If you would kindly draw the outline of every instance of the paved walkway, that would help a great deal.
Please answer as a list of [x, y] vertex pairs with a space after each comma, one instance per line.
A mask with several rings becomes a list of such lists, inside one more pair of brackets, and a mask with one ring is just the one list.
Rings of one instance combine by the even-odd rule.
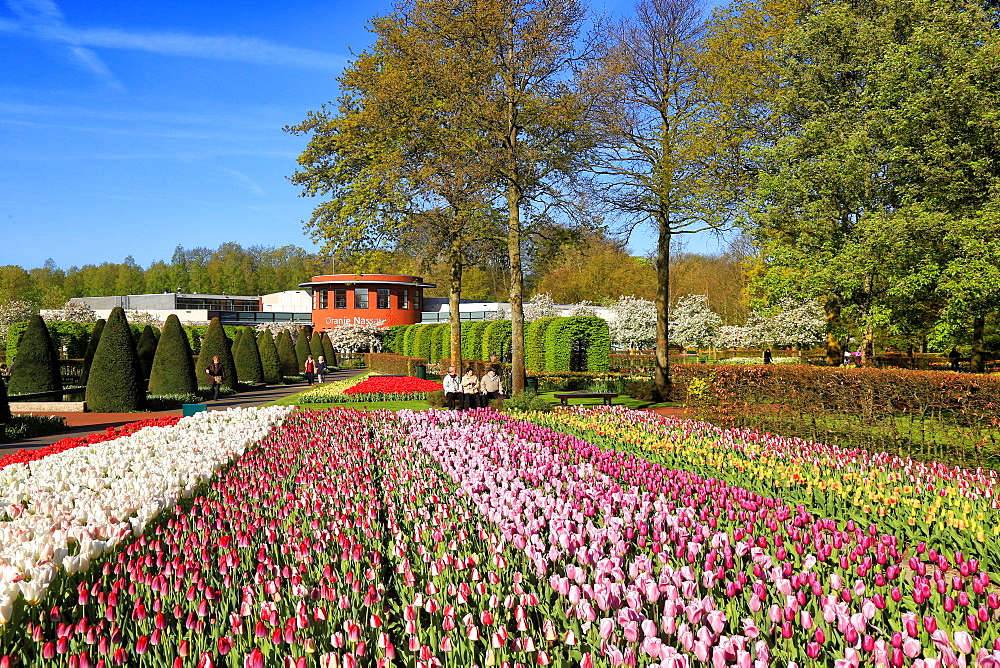
[[[64, 417], [68, 428], [55, 434], [0, 444], [0, 456], [24, 449], [35, 449], [47, 446], [65, 438], [83, 436], [127, 423], [140, 420], [182, 415], [181, 409], [171, 411], [134, 413], [52, 413], [48, 412], [40, 414]], [[232, 407], [243, 407], [264, 405], [308, 389], [305, 381], [287, 385], [269, 386], [259, 390], [239, 393], [216, 401], [207, 401], [208, 410], [225, 410]], [[326, 375], [325, 382], [333, 382], [350, 378], [365, 372], [367, 370], [340, 370]]]

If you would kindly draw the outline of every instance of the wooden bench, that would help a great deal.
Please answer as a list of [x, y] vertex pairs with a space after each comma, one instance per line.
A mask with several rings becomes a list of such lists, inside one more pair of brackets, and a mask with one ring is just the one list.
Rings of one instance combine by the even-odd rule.
[[611, 405], [613, 399], [617, 397], [618, 393], [594, 393], [575, 392], [571, 393], [558, 393], [554, 394], [554, 397], [560, 400], [560, 404], [564, 406], [568, 406], [568, 400], [572, 398], [598, 398], [602, 399], [604, 405]]

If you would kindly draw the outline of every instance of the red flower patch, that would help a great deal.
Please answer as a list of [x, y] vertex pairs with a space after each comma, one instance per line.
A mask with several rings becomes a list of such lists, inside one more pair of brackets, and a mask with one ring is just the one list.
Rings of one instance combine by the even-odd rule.
[[345, 394], [392, 394], [405, 395], [430, 392], [442, 389], [442, 384], [408, 376], [374, 376], [345, 390]]

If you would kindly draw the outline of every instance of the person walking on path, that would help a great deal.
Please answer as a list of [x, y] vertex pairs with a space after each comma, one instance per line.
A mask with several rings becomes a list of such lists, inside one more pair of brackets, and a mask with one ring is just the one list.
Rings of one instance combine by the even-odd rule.
[[502, 381], [495, 369], [491, 367], [485, 376], [483, 376], [480, 382], [481, 399], [483, 407], [488, 407], [492, 401], [503, 393]]
[[479, 389], [479, 379], [475, 374], [472, 368], [469, 368], [466, 373], [462, 378], [461, 386], [464, 397], [463, 405], [464, 409], [474, 408], [478, 408], [478, 400], [477, 396]]
[[217, 401], [220, 387], [225, 379], [225, 371], [224, 367], [220, 362], [219, 356], [213, 356], [212, 361], [205, 370], [210, 379], [210, 386], [212, 393], [212, 399]]
[[443, 387], [445, 395], [447, 399], [449, 410], [454, 410], [457, 402], [458, 409], [462, 409], [463, 405], [463, 401], [462, 380], [457, 376], [455, 366], [448, 367], [448, 373], [443, 380]]
[[304, 370], [308, 386], [309, 385], [313, 385], [314, 379], [315, 366], [315, 362], [312, 356], [308, 355], [305, 361], [304, 366]]
[[319, 356], [316, 362], [316, 372], [317, 382], [321, 384], [324, 383], [324, 377], [327, 367], [326, 362], [324, 356]]

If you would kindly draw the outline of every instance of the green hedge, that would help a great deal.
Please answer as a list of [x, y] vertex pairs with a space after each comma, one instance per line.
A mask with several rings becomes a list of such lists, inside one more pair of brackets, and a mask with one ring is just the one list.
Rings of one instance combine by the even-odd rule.
[[431, 345], [430, 355], [428, 358], [431, 363], [436, 363], [443, 357], [447, 357], [450, 344], [449, 331], [450, 333], [450, 323], [439, 323], [432, 326], [430, 331]]
[[548, 325], [545, 334], [545, 372], [570, 371], [571, 350], [574, 340], [585, 339], [589, 342], [587, 353], [587, 371], [592, 372], [606, 371], [609, 365], [610, 339], [608, 324], [604, 319], [597, 317], [567, 317], [558, 319]]
[[221, 387], [225, 390], [236, 390], [238, 385], [237, 374], [233, 358], [231, 343], [226, 335], [219, 318], [213, 318], [207, 329], [206, 334], [203, 340], [196, 367], [196, 375], [200, 387], [210, 387], [209, 377], [205, 371], [214, 356], [218, 356], [224, 370], [224, 379]]
[[158, 339], [156, 333], [151, 325], [146, 325], [142, 331], [137, 343], [137, 354], [143, 380], [148, 380], [149, 378], [158, 343]]
[[413, 339], [412, 350], [410, 357], [424, 358], [430, 361], [433, 346], [432, 337], [437, 324], [435, 323], [421, 324], [415, 326], [415, 334]]
[[510, 320], [497, 320], [495, 321], [490, 321], [483, 330], [481, 349], [481, 355], [478, 359], [488, 361], [492, 355], [496, 355], [502, 361], [505, 352], [509, 353], [511, 349], [511, 343], [512, 335], [511, 330], [512, 324]]
[[299, 374], [299, 369], [293, 341], [289, 332], [284, 330], [279, 333], [275, 343], [277, 350], [280, 366], [282, 376], [294, 376]]
[[88, 407], [92, 412], [123, 413], [135, 412], [144, 406], [145, 389], [132, 332], [127, 322], [124, 310], [116, 306], [110, 313], [100, 339], [89, 375], [85, 398]]
[[11, 368], [9, 392], [13, 395], [62, 390], [62, 385], [58, 354], [55, 349], [45, 322], [40, 316], [34, 315], [28, 322], [27, 329], [21, 337], [20, 348]]
[[7, 396], [7, 392], [2, 378], [0, 378], [0, 438], [2, 438], [6, 430], [3, 426], [11, 422], [11, 415]]
[[[183, 328], [188, 338], [191, 349], [194, 355], [200, 354], [202, 340], [205, 338], [209, 325], [182, 325]], [[229, 339], [234, 340], [239, 330], [245, 328], [242, 326], [224, 326], [223, 329], [226, 335]]]
[[80, 385], [86, 386], [88, 379], [89, 373], [100, 337], [106, 323], [105, 319], [99, 319], [95, 324], [91, 333], [84, 356], [84, 360], [79, 381]]
[[148, 390], [151, 395], [161, 396], [166, 395], [195, 395], [197, 388], [197, 378], [195, 373], [194, 362], [188, 339], [176, 315], [172, 314], [167, 317], [163, 332], [157, 345], [150, 372]]
[[462, 355], [464, 359], [481, 360], [482, 350], [482, 341], [484, 332], [486, 328], [493, 321], [478, 321], [469, 323], [467, 332], [463, 326], [463, 334]]
[[243, 383], [256, 384], [265, 382], [262, 362], [256, 339], [252, 330], [246, 328], [241, 334], [234, 350], [234, 362], [236, 366], [238, 380]]
[[406, 328], [402, 337], [402, 344], [398, 348], [398, 354], [405, 356], [412, 356], [414, 344], [414, 340], [416, 336], [417, 330], [421, 325], [417, 324], [406, 326]]
[[534, 321], [528, 324], [525, 329], [525, 361], [527, 370], [531, 372], [545, 371], [545, 334], [550, 325], [560, 319], [555, 317], [546, 317]]
[[303, 374], [305, 369], [305, 363], [308, 357], [311, 353], [310, 341], [305, 329], [300, 329], [296, 338], [294, 347], [297, 363], [297, 374]]
[[270, 385], [276, 385], [281, 384], [282, 378], [281, 365], [277, 348], [273, 336], [269, 330], [265, 329], [257, 334], [256, 343], [260, 357], [265, 382]]
[[392, 354], [382, 353], [366, 353], [364, 355], [367, 368], [373, 371], [377, 371], [389, 375], [397, 375], [416, 376], [416, 366], [427, 365], [427, 360], [423, 358], [417, 358]]
[[396, 325], [383, 330], [382, 347], [383, 351], [387, 353], [400, 354], [402, 349], [404, 336], [407, 330], [412, 325]]
[[[57, 352], [57, 358], [63, 346], [67, 346], [67, 358], [78, 359], [85, 357], [89, 341], [96, 323], [83, 323], [54, 321], [45, 323], [54, 348]], [[19, 343], [28, 325], [28, 320], [23, 322], [13, 323], [8, 330], [6, 344], [6, 359], [10, 361], [16, 358]], [[139, 329], [133, 327], [134, 335], [138, 335]]]

